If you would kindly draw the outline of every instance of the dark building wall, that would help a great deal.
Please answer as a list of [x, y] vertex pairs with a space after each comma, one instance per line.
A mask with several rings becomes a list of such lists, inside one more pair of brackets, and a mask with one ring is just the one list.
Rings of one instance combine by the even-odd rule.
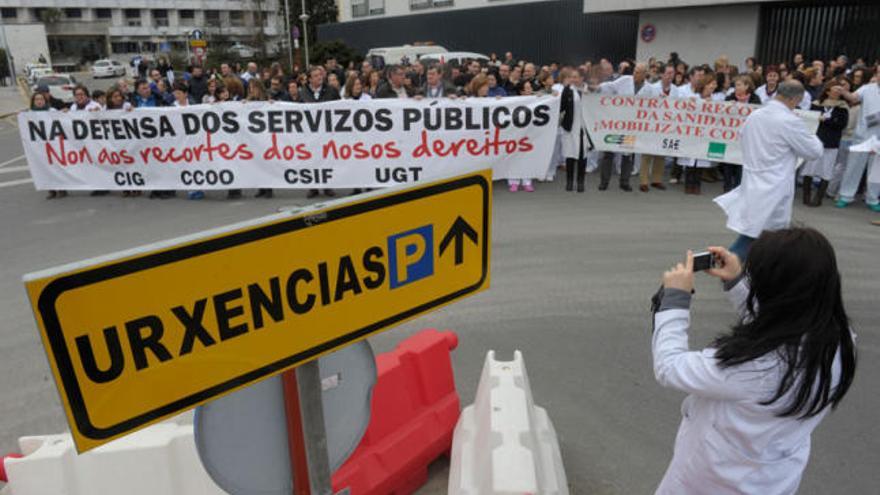
[[791, 59], [795, 53], [801, 52], [810, 60], [816, 58], [825, 60], [844, 54], [851, 58], [864, 57], [869, 64], [880, 57], [880, 0], [854, 1], [796, 3], [792, 2], [762, 5], [761, 9], [758, 48], [758, 59], [764, 63], [774, 63]]
[[506, 5], [394, 17], [370, 19], [351, 22], [321, 25], [318, 29], [318, 41], [341, 39], [364, 54], [372, 47], [394, 46], [424, 41], [432, 41], [452, 51], [472, 51], [487, 54], [495, 52], [501, 59], [506, 51], [512, 51], [515, 58], [544, 63], [554, 61], [570, 64], [579, 64], [588, 59], [609, 58], [616, 60], [635, 57], [638, 27], [638, 14], [583, 14], [583, 0], [556, 0], [552, 1]]

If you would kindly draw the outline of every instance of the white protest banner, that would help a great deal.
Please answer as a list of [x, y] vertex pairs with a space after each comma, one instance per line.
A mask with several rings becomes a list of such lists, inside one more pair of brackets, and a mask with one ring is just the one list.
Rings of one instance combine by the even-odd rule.
[[[730, 102], [690, 99], [589, 94], [582, 98], [584, 124], [597, 150], [627, 153], [639, 153], [700, 159], [737, 164], [742, 164], [742, 151], [739, 142], [739, 131], [749, 115], [761, 106]], [[797, 111], [811, 132], [815, 132], [818, 126], [818, 112]]]
[[299, 104], [275, 102], [233, 102], [177, 108], [159, 108], [89, 112], [26, 112], [19, 115], [19, 125], [25, 153], [37, 189], [86, 190], [288, 188], [331, 188], [376, 187], [440, 178], [492, 167], [495, 179], [544, 177], [551, 158], [558, 124], [559, 98], [538, 97], [408, 100], [337, 101], [319, 104]]

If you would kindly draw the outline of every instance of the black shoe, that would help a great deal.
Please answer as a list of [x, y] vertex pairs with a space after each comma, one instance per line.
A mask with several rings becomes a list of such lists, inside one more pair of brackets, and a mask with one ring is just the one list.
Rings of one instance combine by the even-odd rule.
[[227, 199], [240, 199], [242, 196], [242, 191], [240, 190], [229, 190], [227, 194]]
[[273, 189], [266, 189], [264, 195], [265, 199], [269, 199], [273, 198], [274, 194], [274, 193]]
[[585, 183], [583, 182], [578, 182], [577, 187], [577, 192], [580, 193], [584, 193], [585, 191]]
[[319, 190], [315, 189], [310, 189], [307, 194], [307, 198], [310, 199], [317, 197], [320, 193]]
[[331, 189], [325, 189], [324, 192], [325, 196], [330, 197], [335, 197], [336, 195], [335, 191]]
[[353, 196], [361, 194], [363, 191], [362, 189], [358, 188], [357, 188], [353, 190], [350, 195]]
[[626, 192], [631, 192], [633, 191], [632, 187], [628, 184], [620, 184], [620, 189]]
[[90, 196], [94, 197], [99, 196], [104, 196], [109, 194], [109, 191], [105, 190], [95, 190], [90, 193]]
[[161, 197], [161, 194], [157, 191], [151, 191], [149, 194], [149, 199], [156, 199]]
[[267, 193], [268, 189], [261, 189], [263, 188], [259, 189], [256, 195], [255, 194], [255, 198], [259, 198], [267, 196]]
[[608, 184], [606, 183], [602, 183], [598, 186], [598, 190], [600, 191], [604, 191], [608, 189]]

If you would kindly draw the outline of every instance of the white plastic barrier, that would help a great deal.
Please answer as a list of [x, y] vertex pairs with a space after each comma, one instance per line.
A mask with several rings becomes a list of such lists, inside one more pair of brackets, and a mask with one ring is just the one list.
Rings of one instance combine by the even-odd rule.
[[568, 495], [569, 491], [555, 430], [545, 410], [534, 403], [522, 355], [519, 351], [515, 352], [513, 362], [496, 361], [494, 351], [490, 351], [487, 355], [474, 404], [463, 409], [454, 433], [448, 494], [453, 495], [521, 495], [525, 494]]
[[208, 476], [201, 464], [195, 448], [192, 425], [180, 425], [173, 423], [160, 423], [107, 444], [81, 455], [77, 455], [71, 436], [67, 434], [21, 437], [19, 442], [22, 458], [7, 458], [4, 463], [9, 483], [0, 491], [0, 495], [225, 495]]

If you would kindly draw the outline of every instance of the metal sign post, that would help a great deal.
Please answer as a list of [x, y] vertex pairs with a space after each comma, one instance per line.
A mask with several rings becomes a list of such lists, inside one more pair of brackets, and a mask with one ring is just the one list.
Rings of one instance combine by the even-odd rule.
[[[294, 476], [294, 495], [306, 494], [317, 495], [332, 495], [331, 478], [322, 400], [322, 386], [318, 361], [314, 360], [285, 373], [283, 380], [285, 387], [285, 404], [288, 416], [288, 430], [292, 469]], [[292, 384], [297, 390], [292, 390]]]

